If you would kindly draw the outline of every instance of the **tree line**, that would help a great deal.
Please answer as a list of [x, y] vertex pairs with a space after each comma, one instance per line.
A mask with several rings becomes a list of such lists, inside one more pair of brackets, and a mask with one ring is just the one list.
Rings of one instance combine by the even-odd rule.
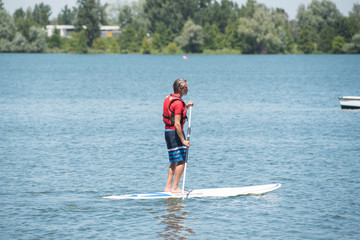
[[[228, 0], [215, 1], [211, 0], [140, 0], [131, 4], [117, 5], [101, 4], [99, 0], [77, 0], [77, 7], [69, 8], [66, 4], [56, 18], [50, 19], [52, 9], [49, 5], [41, 3], [25, 10], [19, 8], [12, 15], [4, 9], [4, 4], [0, 1], [0, 52], [48, 52], [93, 53], [128, 53], [161, 54], [196, 53], [217, 54], [291, 54], [332, 53], [360, 53], [360, 4], [354, 4], [348, 16], [343, 16], [331, 0], [314, 0], [306, 6], [302, 4], [298, 7], [296, 19], [290, 21], [284, 9], [278, 8], [270, 8], [253, 0], [248, 0], [246, 4], [239, 6], [236, 2]], [[53, 34], [48, 38], [43, 29], [49, 24], [58, 25], [74, 25], [76, 29], [71, 37], [60, 37], [59, 30], [54, 30]], [[122, 31], [119, 37], [106, 38], [100, 38], [100, 25], [118, 25]]]

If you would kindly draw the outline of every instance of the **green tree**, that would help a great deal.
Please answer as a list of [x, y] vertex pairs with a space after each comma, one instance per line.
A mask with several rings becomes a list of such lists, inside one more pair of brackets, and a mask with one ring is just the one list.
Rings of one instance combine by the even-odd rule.
[[197, 0], [183, 0], [181, 1], [175, 1], [175, 2], [177, 5], [177, 7], [182, 17], [182, 19], [186, 20], [189, 19], [194, 19], [194, 17], [196, 13], [198, 10], [199, 1]]
[[245, 9], [246, 9], [245, 11], [245, 15], [244, 17], [252, 18], [255, 12], [256, 8], [257, 5], [256, 0], [247, 0], [246, 6]]
[[244, 53], [279, 53], [281, 46], [281, 41], [278, 35], [278, 31], [275, 27], [270, 14], [266, 10], [259, 10], [255, 12], [252, 18], [240, 18], [239, 23], [238, 31], [242, 40], [242, 44], [241, 48]]
[[87, 41], [88, 43], [84, 29], [83, 31], [80, 31], [77, 35], [77, 42], [75, 50], [76, 53], [84, 54], [88, 52], [88, 48]]
[[[149, 28], [152, 33], [158, 32], [160, 34], [162, 33], [158, 31], [159, 25], [164, 25], [168, 27], [173, 34], [177, 35], [180, 33], [183, 26], [187, 18], [184, 18], [183, 11], [187, 8], [185, 3], [190, 2], [187, 0], [182, 1], [172, 0], [147, 0], [144, 5], [144, 11], [150, 23]], [[190, 12], [185, 15], [191, 15], [194, 14]]]
[[360, 4], [358, 3], [354, 3], [353, 8], [351, 12], [349, 12], [349, 17], [356, 19], [360, 24]]
[[350, 42], [353, 36], [358, 33], [360, 32], [360, 4], [354, 4], [351, 12], [349, 12], [349, 16], [348, 18], [344, 17], [342, 23], [337, 29], [338, 30], [337, 33], [338, 34], [345, 37], [345, 40]]
[[51, 15], [51, 8], [49, 5], [42, 3], [38, 4], [40, 5], [36, 4], [35, 5], [33, 13], [33, 18], [36, 23], [41, 26], [45, 28], [50, 22], [49, 23], [49, 18]]
[[14, 39], [11, 43], [11, 47], [10, 51], [13, 52], [26, 52], [27, 50], [27, 44], [28, 44], [26, 39], [25, 38], [21, 33], [17, 32]]
[[97, 8], [97, 12], [99, 19], [100, 24], [103, 25], [108, 25], [108, 21], [107, 12], [106, 10], [109, 5], [107, 4], [109, 3], [106, 3], [103, 5], [102, 6], [100, 0], [97, 0], [96, 3]]
[[47, 43], [48, 47], [51, 48], [60, 48], [61, 44], [61, 38], [59, 29], [54, 28], [53, 34], [48, 38]]
[[11, 42], [5, 39], [0, 38], [0, 52], [10, 52], [11, 50]]
[[8, 12], [4, 9], [0, 9], [0, 52], [10, 52], [11, 50], [11, 41], [14, 39], [16, 31], [13, 19], [12, 18]]
[[332, 52], [338, 54], [343, 52], [343, 50], [342, 49], [345, 43], [345, 41], [344, 37], [340, 36], [337, 36], [333, 39], [332, 44]]
[[281, 26], [286, 27], [288, 24], [288, 16], [284, 9], [276, 8], [275, 10], [273, 9], [271, 10], [270, 15], [272, 20], [275, 25], [275, 27], [277, 27]]
[[78, 12], [77, 21], [75, 25], [77, 31], [81, 31], [83, 30], [83, 26], [86, 26], [86, 29], [84, 31], [85, 37], [87, 37], [87, 44], [88, 46], [92, 46], [93, 41], [100, 36], [100, 29], [99, 25], [100, 21], [98, 13], [98, 9], [95, 0], [78, 0]]
[[17, 9], [14, 13], [13, 16], [15, 22], [19, 19], [24, 19], [26, 15], [26, 14], [22, 8]]
[[133, 27], [130, 23], [119, 37], [119, 44], [122, 52], [125, 53], [131, 53], [138, 52], [140, 49], [140, 47], [137, 41], [138, 38], [137, 33], [134, 27]]
[[211, 25], [216, 24], [220, 31], [225, 30], [223, 29], [225, 21], [227, 24], [227, 20], [228, 16], [226, 16], [222, 15], [222, 11], [220, 3], [216, 1], [213, 1], [215, 2], [208, 7], [208, 12], [206, 16], [204, 16], [205, 20], [203, 22], [205, 23], [205, 27], [207, 23]]
[[215, 18], [219, 29], [222, 34], [225, 33], [225, 30], [228, 24], [228, 23], [231, 19], [236, 20], [237, 18], [234, 12], [234, 8], [235, 9], [237, 5], [235, 5], [233, 1], [227, 0], [221, 0], [221, 4], [219, 14], [215, 14]]
[[4, 9], [0, 9], [0, 39], [4, 39], [10, 41], [14, 38], [16, 30], [15, 29], [14, 21], [13, 20], [9, 13]]
[[333, 27], [326, 26], [320, 31], [318, 45], [318, 49], [326, 53], [329, 53], [332, 49], [332, 42], [335, 36], [335, 32]]
[[152, 40], [152, 44], [153, 48], [157, 50], [161, 50], [163, 46], [163, 44], [161, 40], [161, 35], [159, 33], [155, 33], [153, 36]]
[[137, 45], [137, 50], [140, 50], [142, 45], [142, 42], [145, 36], [147, 37], [150, 36], [146, 33], [145, 29], [141, 28], [136, 31], [136, 36], [135, 40]]
[[164, 46], [173, 41], [173, 40], [176, 36], [171, 30], [171, 28], [166, 26], [165, 24], [161, 22], [162, 23], [157, 24], [157, 27], [155, 33], [158, 33], [160, 36], [160, 40], [163, 46]]
[[152, 46], [152, 45], [148, 38], [146, 37], [144, 37], [142, 43], [142, 47], [141, 52], [144, 54], [151, 54]]
[[[229, 22], [233, 22], [237, 20], [238, 16], [238, 8], [237, 4], [232, 1], [228, 0], [214, 1], [204, 0], [206, 1], [199, 1], [201, 2], [199, 7], [193, 11], [195, 16], [190, 18], [194, 20], [194, 24], [198, 24], [204, 27], [208, 24], [211, 25], [215, 24], [223, 35], [227, 26]], [[188, 18], [183, 18], [186, 19]]]
[[200, 0], [199, 3], [198, 10], [195, 12], [194, 17], [194, 23], [195, 21], [198, 25], [199, 24], [204, 27], [207, 24], [212, 24], [211, 12], [212, 4], [213, 6], [213, 1], [211, 0]]
[[27, 39], [29, 39], [30, 28], [33, 26], [37, 25], [36, 24], [32, 19], [33, 18], [26, 18], [24, 19], [18, 19], [16, 22], [16, 26], [18, 31]]
[[[28, 41], [29, 37], [30, 29], [32, 26], [36, 26], [37, 24], [32, 17], [33, 15], [31, 8], [29, 7], [26, 11], [24, 19], [23, 17], [20, 17], [16, 18], [16, 21], [15, 24], [18, 32], [19, 31]], [[19, 12], [20, 14], [17, 16], [21, 16], [21, 14], [22, 8]]]
[[28, 42], [29, 46], [29, 50], [32, 52], [42, 52], [47, 48], [46, 41], [46, 34], [44, 30], [39, 28], [37, 28], [34, 26], [33, 25], [30, 29], [29, 36], [29, 40]]
[[290, 33], [289, 29], [283, 26], [280, 26], [276, 29], [278, 29], [278, 35], [281, 42], [280, 48], [280, 52], [283, 53], [289, 53], [293, 52], [294, 42], [294, 40]]
[[95, 39], [93, 43], [93, 47], [96, 49], [102, 50], [105, 51], [107, 47], [106, 41], [105, 39], [100, 37], [100, 38]]
[[323, 0], [321, 1], [317, 0], [313, 0], [308, 6], [305, 10], [305, 5], [301, 4], [298, 9], [297, 16], [298, 21], [300, 28], [314, 29], [319, 33], [323, 27], [328, 26], [334, 26], [335, 22], [341, 17], [340, 11], [337, 8], [335, 4], [329, 0]]
[[178, 47], [176, 43], [175, 42], [171, 42], [167, 45], [166, 52], [169, 54], [176, 54], [178, 50]]
[[119, 22], [120, 28], [126, 28], [127, 25], [130, 24], [137, 30], [142, 29], [140, 28], [148, 29], [149, 21], [144, 11], [145, 0], [140, 0], [138, 1], [132, 1], [132, 2], [131, 6], [127, 4], [124, 5], [116, 8], [117, 11], [115, 15], [117, 16], [117, 21]]
[[346, 53], [355, 54], [359, 54], [360, 52], [360, 33], [357, 34], [352, 37], [352, 41], [353, 42], [344, 44], [343, 49], [344, 52]]
[[139, 52], [141, 49], [143, 37], [146, 35], [144, 28], [137, 31], [133, 26], [132, 24], [129, 24], [119, 37], [119, 43], [122, 53], [132, 53]]
[[76, 50], [78, 43], [78, 33], [74, 33], [69, 35], [69, 39], [68, 37], [65, 42], [66, 44], [66, 49], [71, 53], [77, 52], [76, 51]]
[[[210, 25], [208, 22], [203, 29], [204, 37], [204, 48], [213, 50], [221, 48], [221, 40], [222, 40], [220, 31], [217, 25], [215, 24]], [[217, 36], [220, 35], [220, 37]]]
[[223, 49], [225, 46], [225, 42], [224, 35], [220, 32], [218, 32], [215, 38], [215, 43], [216, 49]]
[[203, 29], [204, 39], [203, 44], [204, 42], [204, 48], [207, 49], [215, 49], [215, 47], [214, 40], [215, 36], [211, 30], [211, 25], [208, 23], [206, 23]]
[[63, 25], [74, 25], [76, 21], [77, 8], [74, 7], [72, 10], [67, 6], [69, 5], [65, 5], [65, 6], [62, 10], [61, 8], [61, 13], [58, 14], [58, 24]]
[[334, 28], [335, 32], [334, 34], [336, 35], [343, 36], [347, 42], [350, 42], [353, 36], [358, 32], [360, 32], [360, 22], [358, 22], [355, 18], [351, 17], [341, 17], [335, 24]]
[[238, 30], [237, 29], [238, 25], [238, 21], [234, 22], [229, 22], [229, 23], [225, 30], [224, 39], [224, 46], [227, 48], [240, 50], [241, 48], [241, 42]]
[[132, 8], [128, 5], [126, 5], [119, 9], [119, 16], [118, 18], [120, 25], [121, 28], [127, 28], [125, 27], [129, 24], [132, 24], [133, 20]]
[[0, 10], [3, 10], [4, 9], [3, 5], [4, 6], [3, 2], [4, 1], [0, 0]]
[[175, 38], [175, 42], [177, 42], [182, 49], [186, 52], [197, 53], [199, 53], [203, 51], [202, 47], [203, 43], [203, 34], [202, 30], [203, 30], [201, 26], [194, 24], [193, 20], [189, 20], [184, 24], [184, 29], [182, 33], [179, 37]]
[[110, 41], [110, 49], [111, 53], [118, 53], [120, 52], [120, 48], [117, 40], [115, 37], [112, 37]]
[[314, 45], [311, 39], [311, 33], [307, 28], [303, 28], [299, 34], [297, 41], [299, 50], [300, 50], [306, 54], [312, 53], [314, 50]]

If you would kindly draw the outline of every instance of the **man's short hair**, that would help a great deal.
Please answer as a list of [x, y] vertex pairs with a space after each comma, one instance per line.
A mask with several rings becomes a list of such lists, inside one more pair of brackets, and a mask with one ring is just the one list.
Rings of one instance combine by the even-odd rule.
[[183, 88], [185, 86], [186, 80], [187, 79], [178, 78], [180, 79], [176, 79], [173, 85], [174, 94], [175, 92], [176, 94], [180, 86], [180, 88]]

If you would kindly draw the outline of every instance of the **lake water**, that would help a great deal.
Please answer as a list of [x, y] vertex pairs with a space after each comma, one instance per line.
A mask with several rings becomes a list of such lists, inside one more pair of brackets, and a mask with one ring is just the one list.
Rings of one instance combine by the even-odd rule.
[[[186, 62], [181, 56], [21, 54], [0, 54], [0, 239], [360, 239], [360, 110], [341, 110], [337, 97], [347, 95], [360, 96], [360, 55], [316, 55], [216, 56], [190, 55]], [[162, 120], [162, 106], [164, 98], [172, 91], [172, 82], [179, 77], [187, 78], [189, 86], [189, 94], [183, 98], [196, 102], [192, 114], [191, 148], [186, 177], [186, 189], [246, 186], [281, 182], [282, 188], [264, 195], [180, 200], [125, 200], [117, 201], [100, 198], [107, 195], [162, 191], [167, 177], [168, 160]]]

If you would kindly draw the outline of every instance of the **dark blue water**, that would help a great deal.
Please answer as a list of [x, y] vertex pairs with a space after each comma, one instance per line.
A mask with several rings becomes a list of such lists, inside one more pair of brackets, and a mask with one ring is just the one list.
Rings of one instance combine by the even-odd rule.
[[[360, 111], [341, 111], [337, 97], [345, 95], [360, 95], [360, 55], [278, 56], [190, 56], [187, 62], [180, 56], [0, 54], [0, 239], [255, 239], [360, 239]], [[191, 149], [187, 171], [186, 187], [190, 189], [243, 186], [273, 183], [282, 183], [282, 188], [261, 196], [245, 196], [216, 199], [113, 201], [100, 198], [107, 195], [135, 193], [163, 190], [167, 175], [168, 162], [161, 115], [163, 100], [172, 90], [172, 82], [179, 77], [187, 78], [190, 92], [184, 99], [196, 102], [192, 113]]]

